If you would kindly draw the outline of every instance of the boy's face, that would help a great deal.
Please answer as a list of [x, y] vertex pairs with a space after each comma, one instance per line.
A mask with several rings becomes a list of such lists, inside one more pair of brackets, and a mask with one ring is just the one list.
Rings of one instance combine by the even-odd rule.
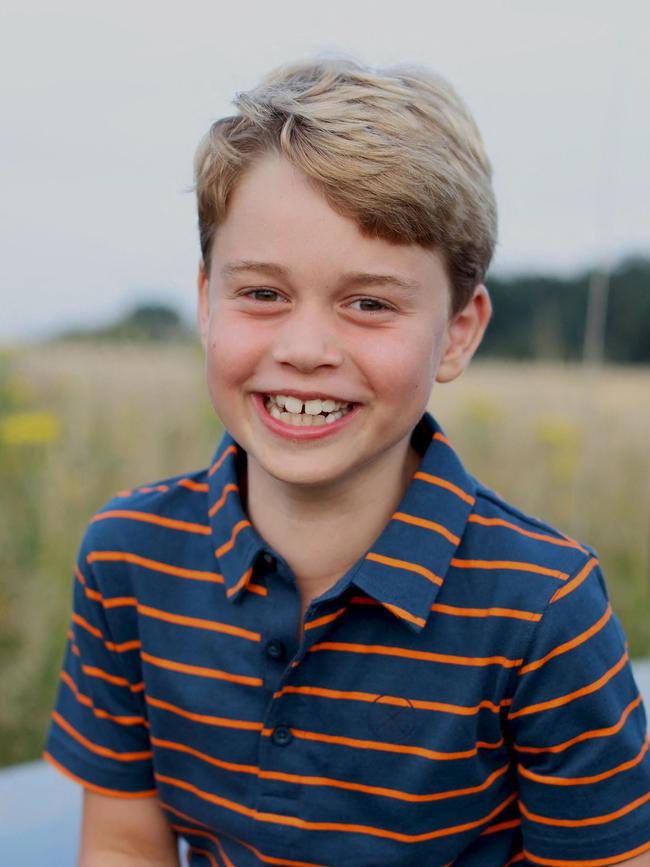
[[[451, 380], [462, 371], [479, 342], [491, 312], [486, 289], [478, 287], [468, 307], [450, 320], [450, 288], [440, 255], [415, 245], [400, 245], [362, 235], [354, 221], [337, 213], [301, 173], [280, 157], [269, 154], [249, 168], [234, 192], [225, 222], [216, 230], [209, 279], [201, 266], [199, 273], [199, 323], [206, 354], [207, 383], [213, 404], [228, 431], [265, 473], [290, 484], [307, 485], [353, 482], [356, 473], [380, 471], [387, 462], [405, 457], [411, 432], [426, 408], [433, 382]], [[278, 415], [301, 407], [295, 402], [284, 408], [278, 394], [302, 401], [302, 417]], [[333, 412], [331, 404], [303, 403], [320, 397], [346, 405]], [[306, 424], [311, 411], [323, 416], [313, 424]]]

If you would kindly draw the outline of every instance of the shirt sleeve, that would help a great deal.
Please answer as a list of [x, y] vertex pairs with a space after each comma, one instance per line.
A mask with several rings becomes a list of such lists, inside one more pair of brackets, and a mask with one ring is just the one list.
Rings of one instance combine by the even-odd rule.
[[112, 586], [110, 564], [105, 564], [101, 577], [92, 564], [94, 527], [91, 523], [81, 544], [74, 579], [73, 607], [67, 645], [55, 708], [53, 712], [44, 757], [60, 770], [94, 792], [121, 797], [144, 797], [156, 794], [151, 761], [151, 751], [139, 653], [136, 599], [121, 586]]
[[625, 638], [607, 596], [604, 580], [596, 557], [591, 555], [578, 571], [554, 592], [532, 639], [518, 677], [507, 725], [517, 771], [525, 855], [531, 863], [546, 865], [610, 865], [630, 859], [650, 849], [650, 767], [646, 718], [641, 698], [631, 672]]

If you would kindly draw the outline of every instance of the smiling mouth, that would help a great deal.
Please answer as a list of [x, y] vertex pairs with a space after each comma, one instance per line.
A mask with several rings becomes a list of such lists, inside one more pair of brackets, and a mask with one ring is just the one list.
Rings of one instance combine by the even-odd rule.
[[353, 409], [354, 404], [329, 398], [303, 400], [291, 395], [273, 394], [275, 395], [263, 395], [265, 408], [272, 417], [287, 424], [298, 427], [319, 426], [333, 424]]

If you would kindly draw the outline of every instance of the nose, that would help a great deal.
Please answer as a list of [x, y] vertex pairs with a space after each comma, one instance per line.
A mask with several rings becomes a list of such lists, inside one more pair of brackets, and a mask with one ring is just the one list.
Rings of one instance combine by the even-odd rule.
[[286, 318], [276, 333], [272, 353], [273, 358], [277, 363], [290, 365], [302, 373], [309, 373], [321, 367], [339, 367], [343, 360], [343, 349], [336, 330], [336, 325], [321, 308], [314, 305], [305, 305]]

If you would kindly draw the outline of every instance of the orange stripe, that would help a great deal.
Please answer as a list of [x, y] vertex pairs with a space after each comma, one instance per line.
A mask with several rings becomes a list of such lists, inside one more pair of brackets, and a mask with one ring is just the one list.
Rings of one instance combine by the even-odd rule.
[[91, 709], [93, 713], [97, 718], [108, 719], [120, 725], [126, 726], [139, 724], [146, 726], [148, 725], [144, 717], [132, 716], [119, 716], [113, 715], [95, 706], [91, 698], [80, 692], [75, 682], [66, 671], [61, 671], [60, 678], [70, 689], [79, 703]]
[[443, 583], [442, 579], [421, 565], [402, 560], [384, 556], [370, 551], [366, 556], [367, 560], [417, 573], [425, 577], [430, 581], [440, 587]]
[[148, 486], [143, 486], [136, 489], [139, 492], [145, 493], [156, 492], [165, 492], [169, 490], [168, 486], [164, 484], [158, 484], [160, 485]]
[[396, 605], [385, 602], [384, 607], [399, 617], [422, 628], [426, 625], [426, 620], [410, 613], [406, 610]]
[[137, 605], [137, 601], [135, 597], [112, 597], [100, 599], [105, 609], [111, 609], [116, 607], [135, 606]]
[[449, 441], [444, 435], [439, 432], [437, 432], [433, 435], [432, 439], [436, 441], [440, 441], [448, 446], [450, 446], [450, 442]]
[[606, 683], [614, 677], [623, 667], [628, 659], [627, 649], [616, 664], [605, 673], [601, 678], [582, 688], [554, 699], [528, 706], [509, 714], [509, 719], [514, 719], [526, 715], [546, 710], [565, 705], [576, 699], [597, 691]]
[[205, 535], [211, 535], [211, 527], [207, 525], [198, 524], [170, 518], [163, 517], [156, 514], [132, 510], [111, 510], [96, 514], [89, 523], [93, 523], [107, 519], [123, 519], [132, 520], [149, 523], [168, 528]]
[[512, 864], [520, 862], [524, 860], [525, 856], [524, 852], [522, 851], [507, 861], [504, 867], [510, 867]]
[[208, 476], [211, 477], [221, 466], [227, 457], [231, 454], [236, 454], [237, 450], [235, 446], [233, 444], [227, 448], [216, 462], [211, 467], [208, 472]]
[[243, 519], [234, 526], [230, 539], [215, 551], [215, 556], [218, 558], [229, 552], [234, 546], [235, 541], [239, 533], [244, 529], [251, 526], [250, 521]]
[[70, 779], [87, 789], [103, 795], [120, 798], [129, 799], [138, 799], [156, 796], [158, 793], [156, 789], [144, 791], [136, 792], [109, 789], [95, 785], [82, 778], [75, 775], [62, 765], [48, 752], [44, 751], [42, 755], [50, 764]]
[[182, 478], [176, 483], [179, 485], [196, 492], [208, 492], [210, 486], [206, 483], [201, 483], [195, 482], [188, 478]]
[[377, 654], [458, 665], [485, 666], [493, 664], [498, 664], [508, 668], [518, 667], [521, 663], [522, 659], [510, 659], [502, 656], [484, 657], [466, 657], [422, 651], [416, 651], [404, 648], [379, 645], [366, 645], [341, 642], [322, 642], [311, 646], [310, 652], [325, 650], [341, 652], [352, 652], [366, 654]]
[[253, 569], [249, 568], [241, 577], [231, 588], [227, 589], [226, 594], [228, 598], [230, 598], [237, 594], [237, 593], [242, 587], [246, 585], [252, 575]]
[[153, 656], [142, 651], [141, 656], [142, 660], [160, 668], [197, 676], [227, 681], [257, 687], [263, 685], [263, 680], [260, 678], [234, 674], [216, 669], [186, 664], [175, 661]]
[[490, 826], [481, 832], [481, 836], [487, 835], [505, 830], [509, 830], [521, 825], [521, 818], [516, 818]]
[[597, 558], [591, 558], [579, 573], [568, 583], [557, 591], [551, 598], [550, 603], [554, 603], [559, 599], [570, 593], [583, 583], [583, 582], [589, 575], [598, 562]]
[[304, 624], [304, 630], [307, 631], [311, 629], [318, 628], [332, 622], [345, 613], [346, 609], [345, 606], [330, 614], [323, 616], [308, 622]]
[[573, 649], [586, 641], [604, 627], [611, 617], [612, 613], [612, 609], [609, 603], [604, 613], [597, 622], [574, 638], [558, 646], [543, 657], [523, 667], [518, 673], [521, 676], [540, 668], [549, 660]]
[[121, 653], [139, 649], [141, 648], [141, 644], [140, 640], [136, 639], [118, 644], [114, 644], [113, 642], [106, 641], [105, 644], [108, 650], [115, 652]]
[[610, 727], [586, 731], [564, 742], [548, 747], [538, 747], [513, 745], [518, 752], [526, 753], [537, 754], [546, 752], [555, 753], [561, 752], [575, 744], [583, 741], [600, 737], [607, 737], [617, 733], [624, 725], [630, 713], [641, 704], [641, 695], [637, 695], [635, 699], [629, 703], [623, 712], [617, 723]]
[[79, 615], [74, 611], [72, 614], [72, 621], [81, 627], [94, 636], [104, 641], [104, 637], [101, 631], [97, 628], [93, 626], [84, 618]]
[[650, 800], [650, 791], [644, 795], [627, 804], [623, 807], [610, 813], [591, 817], [584, 819], [559, 819], [540, 815], [533, 813], [527, 809], [523, 803], [519, 800], [519, 808], [524, 817], [532, 821], [549, 826], [560, 827], [583, 827], [599, 825], [608, 823], [630, 813], [642, 806]]
[[258, 775], [260, 771], [259, 767], [252, 765], [247, 765], [224, 761], [216, 758], [193, 748], [188, 745], [180, 743], [157, 738], [152, 736], [151, 743], [155, 746], [191, 755], [209, 764], [222, 769], [235, 772], [254, 775]]
[[[338, 736], [290, 728], [294, 736], [305, 740], [322, 743], [329, 743], [361, 749], [375, 750], [383, 752], [389, 752], [407, 755], [415, 755], [427, 759], [438, 761], [454, 760], [459, 759], [471, 758], [478, 754], [478, 749], [499, 749], [504, 743], [503, 737], [496, 743], [477, 742], [473, 748], [464, 751], [448, 752], [435, 751], [422, 747], [412, 746]], [[263, 728], [262, 735], [267, 737], [272, 734], [273, 728]]]
[[152, 758], [152, 751], [150, 750], [135, 752], [118, 752], [94, 743], [80, 733], [55, 710], [52, 713], [52, 717], [58, 725], [74, 739], [88, 750], [96, 754], [122, 762], [127, 762], [145, 760]]
[[571, 539], [565, 537], [559, 538], [543, 533], [527, 530], [511, 522], [498, 518], [489, 518], [474, 513], [469, 516], [468, 522], [476, 523], [485, 526], [500, 526], [514, 531], [524, 536], [556, 545], [562, 547], [567, 547], [579, 550], [585, 553], [587, 551], [577, 542]]
[[627, 861], [634, 857], [650, 850], [650, 841], [634, 849], [625, 852], [618, 855], [599, 859], [591, 859], [587, 862], [583, 860], [564, 860], [543, 858], [532, 854], [524, 849], [524, 854], [531, 862], [544, 865], [548, 865], [548, 867], [587, 867], [605, 867]]
[[274, 771], [260, 771], [258, 776], [262, 779], [272, 779], [304, 785], [324, 786], [374, 795], [412, 803], [428, 803], [451, 798], [469, 795], [484, 791], [491, 786], [494, 781], [508, 770], [510, 763], [506, 764], [489, 775], [481, 784], [466, 788], [419, 795], [399, 790], [378, 786], [373, 786], [325, 777], [309, 776], [303, 776]]
[[111, 597], [107, 599], [103, 597], [101, 593], [88, 587], [83, 575], [77, 567], [75, 571], [77, 577], [83, 587], [85, 595], [88, 599], [99, 602], [104, 608], [109, 609], [129, 605], [136, 606], [137, 600], [133, 597]]
[[265, 586], [249, 581], [246, 587], [247, 591], [255, 593], [258, 595], [265, 597], [268, 595], [268, 590]]
[[350, 603], [353, 604], [379, 605], [382, 604], [375, 599], [368, 596], [363, 595], [361, 596], [354, 596], [350, 598]]
[[514, 561], [482, 560], [468, 560], [452, 558], [451, 565], [460, 568], [471, 568], [491, 570], [492, 569], [500, 569], [518, 571], [524, 571], [553, 577], [563, 581], [568, 578], [568, 574], [562, 572], [557, 570], [530, 563]]
[[238, 485], [231, 483], [225, 484], [225, 486], [220, 497], [210, 508], [207, 516], [212, 517], [221, 509], [225, 502], [229, 493], [232, 492], [238, 491]]
[[467, 493], [459, 487], [443, 478], [419, 471], [414, 474], [414, 479], [418, 479], [445, 489], [453, 493], [462, 500], [470, 505], [475, 504], [475, 498]]
[[90, 677], [95, 677], [118, 686], [127, 686], [131, 692], [136, 693], [140, 692], [144, 690], [144, 682], [132, 684], [125, 678], [112, 675], [97, 667], [85, 665], [82, 665], [82, 669], [85, 674]]
[[107, 650], [119, 653], [140, 648], [142, 643], [138, 640], [133, 640], [125, 642], [121, 644], [116, 644], [110, 641], [106, 640], [100, 630], [91, 625], [87, 620], [74, 612], [72, 615], [72, 620], [91, 634], [101, 640], [102, 640]]
[[207, 630], [239, 637], [247, 639], [255, 642], [261, 642], [261, 637], [260, 633], [250, 631], [236, 626], [214, 621], [182, 615], [174, 614], [158, 609], [143, 605], [138, 604], [137, 608], [139, 613], [145, 616], [180, 625]]
[[347, 700], [373, 703], [381, 698], [383, 704], [399, 707], [404, 707], [405, 700], [414, 708], [422, 710], [444, 712], [464, 716], [474, 716], [482, 709], [488, 709], [495, 713], [499, 713], [501, 707], [509, 706], [512, 699], [503, 699], [500, 706], [488, 700], [484, 700], [473, 706], [463, 706], [440, 702], [415, 699], [407, 699], [397, 696], [383, 695], [358, 691], [343, 691], [311, 686], [294, 686], [288, 685], [273, 694], [274, 699], [278, 699], [287, 694], [294, 694], [311, 695], [336, 700]]
[[244, 730], [261, 732], [263, 727], [261, 722], [248, 721], [225, 718], [197, 713], [188, 711], [180, 707], [162, 700], [157, 699], [147, 694], [145, 697], [147, 703], [154, 707], [173, 713], [182, 717], [188, 719], [201, 723], [214, 726]]
[[392, 519], [433, 531], [441, 535], [453, 544], [457, 546], [460, 542], [460, 538], [452, 533], [444, 526], [436, 522], [426, 519], [401, 512], [396, 512], [392, 515]]
[[430, 610], [449, 615], [473, 617], [504, 617], [534, 622], [538, 622], [542, 618], [542, 614], [528, 611], [505, 608], [466, 608], [438, 603], [433, 603]]
[[304, 830], [349, 832], [409, 843], [415, 843], [450, 835], [475, 828], [488, 821], [516, 797], [516, 793], [511, 795], [487, 816], [475, 821], [424, 833], [411, 835], [372, 826], [334, 822], [320, 822], [308, 821], [297, 817], [258, 811], [222, 797], [205, 791], [186, 781], [159, 774], [154, 774], [157, 780], [187, 791], [208, 802], [213, 803], [258, 821], [300, 828]]
[[540, 783], [548, 785], [565, 786], [580, 785], [596, 783], [609, 778], [638, 765], [642, 760], [648, 749], [648, 737], [647, 733], [644, 742], [640, 751], [634, 758], [598, 775], [571, 778], [559, 777], [538, 774], [528, 770], [520, 764], [518, 769], [522, 776]]
[[210, 863], [211, 867], [219, 867], [213, 855], [207, 850], [193, 846], [188, 849], [188, 854], [192, 854], [195, 853], [206, 857]]
[[88, 554], [86, 559], [89, 564], [95, 562], [127, 562], [167, 574], [185, 578], [223, 584], [223, 575], [208, 571], [183, 568], [147, 558], [129, 552], [111, 551], [93, 551]]

